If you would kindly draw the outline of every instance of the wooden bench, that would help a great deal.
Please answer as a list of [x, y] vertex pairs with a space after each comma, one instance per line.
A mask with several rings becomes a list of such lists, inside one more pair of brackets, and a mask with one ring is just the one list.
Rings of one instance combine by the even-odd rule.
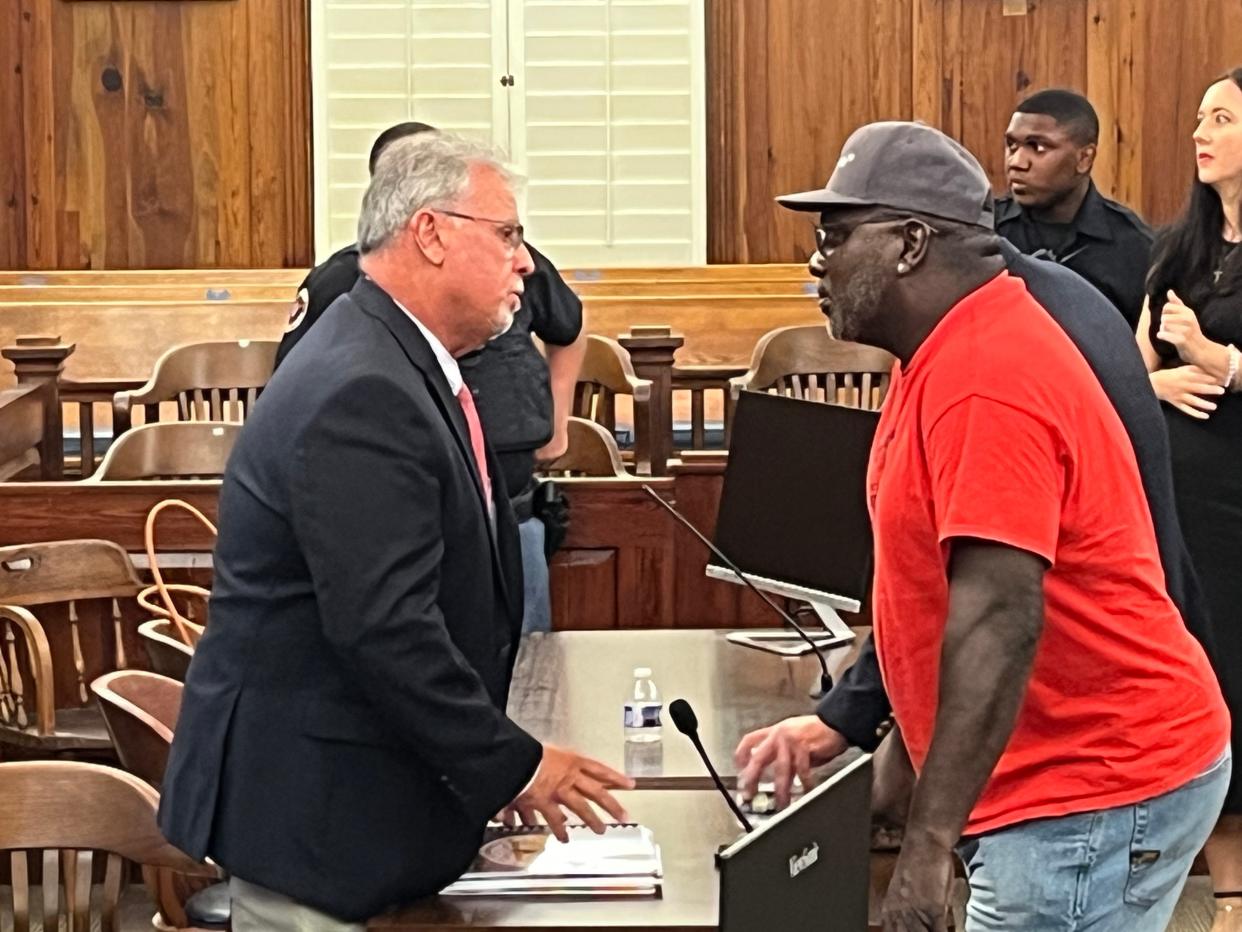
[[290, 305], [296, 296], [297, 284], [206, 284], [142, 284], [115, 286], [69, 285], [15, 286], [0, 285], [0, 312], [9, 306], [34, 305], [122, 304], [139, 306], [153, 304], [212, 302], [231, 302], [240, 303], [275, 302]]
[[[22, 333], [58, 333], [81, 348], [68, 362], [60, 386], [66, 406], [65, 428], [81, 434], [83, 447], [91, 448], [95, 430], [109, 431], [112, 413], [107, 404], [114, 394], [136, 388], [167, 348], [206, 339], [279, 339], [287, 325], [293, 292], [304, 270], [205, 270], [0, 273], [0, 347]], [[752, 349], [761, 336], [777, 326], [821, 324], [822, 320], [810, 291], [813, 283], [803, 265], [786, 264], [565, 270], [565, 279], [584, 296], [588, 332], [613, 338], [642, 327], [662, 325], [683, 336], [675, 351], [646, 352], [641, 341], [624, 341], [643, 377], [659, 382], [658, 422], [678, 431], [678, 441], [665, 444], [668, 453], [720, 443], [731, 410], [727, 382], [745, 371]], [[0, 390], [12, 383], [0, 371]], [[620, 420], [628, 426], [631, 414], [623, 409]]]
[[[572, 518], [564, 547], [552, 560], [552, 604], [554, 625], [561, 629], [771, 626], [779, 621], [763, 603], [745, 589], [706, 578], [707, 552], [642, 490], [644, 482], [685, 511], [707, 534], [712, 532], [727, 456], [719, 453], [672, 465], [669, 478], [571, 478], [559, 480], [569, 500]], [[216, 520], [219, 480], [177, 481], [0, 483], [0, 513], [8, 516], [0, 525], [0, 547], [37, 541], [100, 538], [113, 541], [132, 554], [144, 550], [144, 525], [150, 509], [167, 498], [182, 499]], [[158, 544], [161, 553], [186, 555], [169, 562], [189, 567], [207, 565], [216, 538], [188, 514], [174, 508], [161, 515]], [[210, 582], [201, 569], [180, 571], [198, 585]], [[136, 644], [127, 644], [131, 661], [142, 651]]]
[[[79, 346], [65, 373], [70, 380], [144, 378], [160, 355], [169, 347], [204, 340], [279, 340], [288, 322], [290, 301], [283, 299], [266, 301], [204, 301], [200, 302], [13, 304], [0, 308], [0, 346], [12, 345], [19, 334], [54, 333]], [[641, 297], [606, 296], [585, 298], [588, 332], [615, 337], [636, 325], [667, 325], [686, 336], [679, 363], [695, 365], [745, 365], [758, 338], [775, 327], [822, 322], [815, 299], [802, 295], [742, 295], [702, 296], [690, 294]]]

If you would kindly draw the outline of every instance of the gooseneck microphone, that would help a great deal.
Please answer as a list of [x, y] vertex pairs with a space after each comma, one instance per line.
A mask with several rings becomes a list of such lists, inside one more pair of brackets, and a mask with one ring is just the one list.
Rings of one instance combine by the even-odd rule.
[[822, 652], [805, 630], [785, 611], [778, 606], [768, 595], [761, 590], [722, 552], [685, 517], [657, 493], [648, 484], [643, 484], [642, 488], [709, 549], [714, 556], [791, 627], [811, 648], [819, 663], [821, 670], [819, 690], [811, 693], [812, 698], [820, 698], [832, 689], [833, 683], [827, 664]]
[[670, 703], [669, 712], [676, 728], [690, 739], [719, 791], [724, 797], [730, 808], [747, 833], [752, 832], [753, 828], [732, 796], [725, 787], [705, 750], [699, 737], [697, 716], [687, 701], [679, 698]]

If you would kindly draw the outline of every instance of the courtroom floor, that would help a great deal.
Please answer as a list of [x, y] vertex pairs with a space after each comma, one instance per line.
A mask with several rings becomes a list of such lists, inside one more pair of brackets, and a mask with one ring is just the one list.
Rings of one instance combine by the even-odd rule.
[[[1209, 878], [1204, 877], [1193, 877], [1189, 881], [1167, 932], [1207, 932], [1211, 925], [1214, 909]], [[141, 885], [134, 885], [128, 892], [122, 905], [121, 932], [151, 932], [152, 904], [144, 897]], [[12, 932], [12, 918], [7, 915], [0, 915], [0, 932]], [[0, 902], [7, 906], [8, 900], [0, 893]]]

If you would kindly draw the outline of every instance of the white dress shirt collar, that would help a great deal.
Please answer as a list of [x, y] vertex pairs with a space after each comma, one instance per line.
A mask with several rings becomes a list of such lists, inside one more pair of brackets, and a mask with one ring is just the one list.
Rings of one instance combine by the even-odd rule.
[[429, 344], [437, 361], [440, 365], [453, 395], [458, 395], [465, 383], [457, 361], [448, 351], [434, 334], [421, 322], [417, 316], [393, 297], [394, 303], [412, 320]]

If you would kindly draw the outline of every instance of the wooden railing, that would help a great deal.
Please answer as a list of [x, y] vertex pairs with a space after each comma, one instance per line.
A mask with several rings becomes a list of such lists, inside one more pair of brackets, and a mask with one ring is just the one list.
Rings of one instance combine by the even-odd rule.
[[671, 370], [672, 405], [674, 412], [674, 434], [678, 433], [675, 425], [688, 422], [677, 415], [687, 413], [690, 430], [690, 442], [688, 446], [674, 444], [674, 453], [684, 450], [702, 451], [718, 446], [708, 442], [708, 427], [718, 419], [724, 433], [719, 448], [727, 448], [734, 404], [729, 385], [729, 380], [746, 372], [745, 365], [725, 366], [694, 365], [674, 366]]
[[134, 390], [144, 384], [143, 380], [125, 379], [86, 379], [82, 380], [62, 380], [60, 390], [60, 401], [70, 423], [75, 419], [79, 430], [80, 444], [78, 457], [66, 456], [65, 469], [67, 474], [80, 478], [88, 478], [93, 474], [103, 451], [96, 452], [96, 405], [101, 406], [103, 415], [111, 425], [109, 436], [114, 440], [117, 435], [116, 423], [110, 418], [115, 393]]
[[[685, 340], [667, 327], [635, 327], [618, 340], [630, 354], [637, 376], [652, 381], [652, 392], [640, 423], [626, 425], [626, 430], [650, 435], [635, 439], [640, 446], [650, 449], [651, 475], [665, 475], [670, 461], [683, 450], [702, 450], [726, 446], [734, 401], [729, 394], [729, 379], [746, 371], [744, 365], [676, 365], [675, 356]], [[114, 440], [118, 432], [111, 415], [114, 395], [141, 387], [142, 379], [68, 378], [63, 376], [64, 363], [75, 347], [52, 336], [23, 338], [14, 346], [0, 351], [13, 364], [19, 387], [37, 387], [50, 415], [44, 421], [40, 461], [46, 469], [37, 476], [44, 479], [91, 477], [104, 452], [98, 441], [100, 434]], [[71, 436], [75, 427], [79, 438], [78, 451], [66, 451], [63, 438], [67, 427]], [[710, 436], [716, 427], [723, 429], [723, 438]], [[688, 426], [689, 442], [683, 440]]]

